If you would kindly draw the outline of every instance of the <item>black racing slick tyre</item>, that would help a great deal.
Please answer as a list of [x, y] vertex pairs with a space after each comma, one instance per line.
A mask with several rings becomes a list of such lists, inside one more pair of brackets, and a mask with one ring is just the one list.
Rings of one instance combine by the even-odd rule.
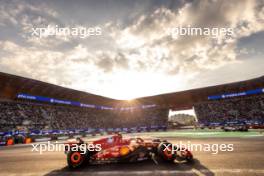
[[163, 161], [172, 162], [176, 159], [176, 153], [174, 153], [173, 147], [171, 143], [167, 142], [163, 142], [159, 144], [158, 147], [158, 155]]
[[180, 150], [176, 158], [176, 161], [181, 162], [185, 161], [191, 163], [189, 162], [193, 162], [193, 156], [191, 152], [189, 150], [185, 149], [180, 149]]
[[71, 169], [76, 169], [81, 167], [88, 161], [87, 154], [84, 154], [79, 151], [69, 151], [69, 153], [67, 155], [67, 159], [68, 167]]

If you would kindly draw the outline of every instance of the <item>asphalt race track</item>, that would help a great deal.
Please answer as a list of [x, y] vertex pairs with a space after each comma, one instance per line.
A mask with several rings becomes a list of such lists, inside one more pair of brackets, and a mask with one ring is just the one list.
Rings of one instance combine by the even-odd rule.
[[230, 152], [220, 152], [217, 154], [213, 154], [210, 152], [198, 151], [200, 152], [193, 152], [195, 159], [193, 163], [187, 163], [167, 164], [161, 163], [157, 165], [152, 161], [145, 161], [140, 163], [120, 164], [112, 164], [87, 166], [78, 170], [74, 171], [69, 170], [66, 165], [66, 157], [63, 152], [44, 152], [42, 155], [36, 152], [32, 152], [32, 147], [30, 146], [20, 145], [8, 147], [0, 147], [0, 176], [15, 175], [21, 176], [26, 175], [38, 175], [53, 176], [80, 175], [99, 176], [110, 175], [114, 176], [125, 175], [149, 175], [154, 176], [167, 175], [224, 175], [222, 176], [231, 175], [264, 175], [264, 137], [238, 138], [185, 138], [179, 137], [177, 138], [169, 138], [170, 141], [175, 143], [180, 140], [185, 141], [189, 141], [192, 143], [197, 143], [220, 144], [225, 143], [234, 144], [234, 151]]

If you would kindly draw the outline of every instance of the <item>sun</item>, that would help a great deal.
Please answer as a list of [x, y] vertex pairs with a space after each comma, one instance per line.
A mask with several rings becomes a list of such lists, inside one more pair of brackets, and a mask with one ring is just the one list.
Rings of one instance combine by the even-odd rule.
[[125, 100], [132, 101], [136, 98], [148, 96], [161, 94], [162, 93], [171, 92], [176, 90], [183, 85], [182, 78], [176, 77], [177, 76], [171, 77], [165, 74], [156, 73], [152, 72], [145, 72], [131, 71], [121, 70], [121, 71], [111, 74], [111, 80], [109, 84], [103, 86], [105, 91], [102, 93], [108, 97], [121, 100]]

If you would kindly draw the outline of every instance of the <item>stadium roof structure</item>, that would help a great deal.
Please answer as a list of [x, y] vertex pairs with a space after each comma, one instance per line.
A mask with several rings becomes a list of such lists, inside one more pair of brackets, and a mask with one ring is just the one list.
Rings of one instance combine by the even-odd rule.
[[158, 95], [154, 96], [146, 97], [136, 99], [142, 103], [151, 102], [158, 102], [158, 104], [167, 106], [174, 110], [183, 110], [192, 109], [194, 105], [195, 104], [207, 101], [209, 96], [226, 94], [243, 92], [245, 91], [257, 89], [263, 89], [264, 87], [264, 76], [248, 80], [241, 81], [218, 85], [206, 87], [193, 89], [184, 91], [177, 92]]
[[32, 95], [36, 95], [40, 96], [60, 99], [65, 100], [76, 101], [86, 103], [91, 103], [103, 105], [112, 105], [116, 100], [97, 95], [92, 94], [67, 88], [48, 83], [32, 79], [22, 77], [4, 73], [0, 72], [0, 98], [5, 99], [9, 99], [13, 100], [16, 99], [16, 98], [19, 93], [26, 93]]
[[26, 93], [31, 95], [35, 95], [65, 100], [76, 101], [84, 103], [107, 106], [120, 107], [130, 106], [135, 105], [146, 105], [155, 104], [164, 107], [170, 108], [176, 110], [191, 109], [194, 104], [201, 102], [208, 101], [208, 96], [214, 95], [218, 95], [228, 93], [233, 93], [256, 89], [260, 88], [264, 88], [264, 76], [244, 81], [230, 83], [207, 87], [177, 92], [158, 95], [146, 97], [138, 98], [132, 101], [121, 100], [117, 100], [97, 95], [75, 90], [31, 79], [13, 75], [0, 72], [0, 98], [5, 99], [14, 100], [19, 93]]

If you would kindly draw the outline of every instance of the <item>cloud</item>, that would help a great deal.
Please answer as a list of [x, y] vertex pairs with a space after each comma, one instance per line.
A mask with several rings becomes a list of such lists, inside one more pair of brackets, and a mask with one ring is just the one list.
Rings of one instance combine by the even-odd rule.
[[[175, 3], [157, 3], [151, 4], [142, 2], [142, 8], [127, 17], [121, 17], [114, 15], [108, 18], [106, 14], [96, 14], [92, 21], [96, 21], [96, 16], [101, 20], [102, 36], [93, 37], [85, 39], [55, 36], [40, 39], [31, 35], [32, 27], [44, 27], [48, 25], [65, 27], [64, 26], [76, 27], [85, 24], [93, 25], [87, 21], [83, 21], [84, 17], [74, 19], [74, 13], [71, 20], [61, 14], [65, 7], [70, 8], [69, 4], [58, 3], [57, 7], [45, 2], [31, 3], [27, 1], [12, 1], [8, 3], [0, 2], [0, 46], [2, 50], [0, 54], [0, 68], [4, 71], [52, 83], [97, 93], [109, 94], [120, 91], [120, 82], [127, 81], [122, 78], [129, 74], [130, 82], [123, 88], [128, 89], [134, 84], [145, 90], [144, 86], [151, 89], [150, 85], [155, 88], [149, 94], [167, 91], [174, 91], [178, 88], [191, 87], [188, 83], [203, 72], [215, 74], [214, 71], [229, 65], [242, 64], [241, 53], [249, 52], [253, 55], [249, 47], [255, 48], [256, 43], [245, 45], [248, 38], [258, 38], [264, 29], [264, 1], [250, 0], [234, 1], [203, 0], [199, 1], [183, 1]], [[180, 36], [174, 40], [168, 33], [168, 29], [181, 26], [202, 27], [230, 27], [234, 29], [234, 34], [229, 38], [222, 36], [215, 38], [208, 36]], [[85, 15], [86, 8], [85, 3], [80, 6], [76, 2], [76, 7], [80, 9], [78, 16]], [[181, 81], [183, 85], [176, 85], [175, 81]], [[257, 43], [260, 47], [263, 42], [258, 40]], [[215, 79], [219, 79], [220, 74], [216, 74]], [[109, 13], [108, 9], [104, 10]]]
[[[154, 10], [149, 16], [143, 15], [139, 17], [130, 25], [124, 28], [112, 27], [113, 33], [113, 38], [117, 38], [116, 44], [118, 48], [124, 49], [124, 53], [132, 49], [136, 54], [130, 57], [141, 62], [146, 61], [148, 66], [156, 71], [161, 70], [168, 73], [177, 74], [176, 70], [188, 73], [199, 72], [205, 69], [214, 69], [218, 67], [238, 61], [237, 54], [235, 50], [238, 40], [243, 37], [251, 35], [264, 29], [263, 20], [260, 19], [263, 9], [263, 5], [257, 1], [241, 1], [237, 2], [223, 1], [206, 1], [196, 1], [191, 3], [187, 3], [182, 7], [176, 10], [160, 7]], [[167, 34], [167, 29], [171, 27], [188, 26], [196, 27], [207, 27], [211, 28], [216, 27], [232, 27], [234, 30], [234, 35], [230, 38], [221, 37], [216, 39], [208, 36], [181, 36], [176, 40], [172, 40]], [[260, 13], [257, 9], [262, 9]]]
[[1, 56], [0, 63], [1, 68], [4, 69], [3, 71], [40, 80], [60, 85], [68, 86], [73, 84], [76, 75], [81, 76], [89, 75], [89, 71], [93, 71], [94, 68], [86, 66], [81, 66], [74, 62], [76, 58], [80, 59], [82, 58], [77, 56], [87, 53], [84, 48], [80, 45], [65, 53], [46, 50], [41, 50], [41, 51], [34, 47], [28, 48], [23, 47], [11, 42], [0, 42], [0, 45], [4, 52]]
[[44, 18], [50, 18], [48, 19], [56, 18], [57, 14], [56, 11], [53, 10], [40, 1], [31, 3], [28, 2], [23, 0], [21, 1], [15, 0], [11, 0], [9, 1], [1, 1], [0, 4], [1, 4], [0, 9], [0, 19], [1, 23], [0, 24], [3, 26], [10, 24], [15, 25], [26, 25], [24, 26], [25, 28], [28, 23], [29, 20], [31, 24], [38, 24], [43, 23], [45, 22]]

